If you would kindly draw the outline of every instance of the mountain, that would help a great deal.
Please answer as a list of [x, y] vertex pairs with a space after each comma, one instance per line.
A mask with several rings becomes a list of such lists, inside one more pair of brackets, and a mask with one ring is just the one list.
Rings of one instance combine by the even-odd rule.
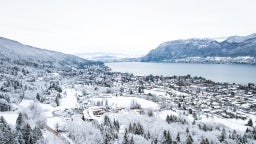
[[151, 50], [147, 55], [141, 58], [141, 61], [148, 62], [152, 61], [157, 62], [162, 62], [166, 61], [173, 62], [185, 61], [189, 59], [194, 58], [198, 59], [199, 58], [203, 59], [211, 57], [217, 58], [215, 57], [228, 58], [233, 58], [237, 60], [238, 56], [240, 58], [245, 58], [254, 59], [251, 61], [255, 62], [256, 54], [256, 34], [251, 34], [253, 35], [245, 36], [232, 36], [221, 42], [211, 39], [197, 39], [177, 40], [165, 42], [161, 44], [155, 49]]
[[82, 58], [88, 59], [89, 60], [100, 61], [105, 63], [114, 62], [122, 62], [135, 61], [140, 61], [136, 59], [139, 59], [137, 58], [142, 56], [128, 54], [120, 53], [101, 52], [95, 52], [91, 53], [80, 53], [74, 54]]
[[51, 67], [61, 68], [62, 67], [83, 67], [87, 65], [99, 64], [103, 64], [104, 63], [87, 60], [76, 56], [75, 56], [58, 52], [47, 50], [42, 49], [22, 44], [16, 41], [0, 37], [0, 59], [6, 61], [6, 60], [12, 63], [14, 63], [22, 65], [33, 65], [39, 67], [39, 66], [44, 67], [46, 66]]
[[[50, 102], [50, 99], [54, 99], [57, 93], [55, 92], [52, 93], [52, 89], [55, 89], [58, 93], [62, 92], [60, 83], [64, 78], [69, 81], [70, 80], [77, 82], [84, 79], [89, 81], [88, 75], [91, 75], [90, 81], [94, 80], [94, 78], [98, 71], [108, 69], [102, 62], [97, 62], [88, 60], [75, 56], [58, 52], [41, 49], [19, 43], [19, 42], [0, 37], [0, 111], [8, 111], [12, 108], [12, 104], [16, 104], [20, 102], [23, 98], [30, 99], [34, 99], [40, 92], [40, 94], [44, 100]], [[48, 97], [47, 99], [44, 97]]]

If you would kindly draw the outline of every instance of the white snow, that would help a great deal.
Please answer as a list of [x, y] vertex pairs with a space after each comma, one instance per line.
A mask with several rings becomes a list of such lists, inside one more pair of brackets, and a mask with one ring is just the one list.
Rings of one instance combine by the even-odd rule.
[[237, 130], [244, 132], [245, 132], [245, 131], [247, 127], [246, 125], [245, 127], [246, 121], [239, 119], [228, 119], [220, 118], [215, 116], [212, 118], [208, 117], [210, 118], [203, 117], [201, 121], [203, 122], [207, 122], [223, 124], [223, 125], [232, 129]]
[[61, 99], [60, 100], [60, 106], [56, 109], [60, 109], [62, 110], [66, 109], [73, 108], [75, 107], [77, 103], [77, 99], [76, 96], [78, 92], [74, 89], [67, 89], [65, 90], [67, 95], [63, 98]]
[[149, 94], [150, 93], [154, 95], [161, 96], [165, 96], [166, 95], [166, 91], [165, 91], [161, 89], [157, 89], [156, 88], [149, 90], [145, 89], [144, 92], [145, 94]]
[[160, 112], [159, 111], [158, 115], [161, 119], [165, 120], [167, 116], [168, 115], [172, 115], [177, 116], [180, 114], [172, 110], [165, 110]]
[[34, 100], [23, 99], [21, 103], [20, 102], [19, 106], [25, 108], [32, 104], [34, 101]]
[[47, 126], [48, 126], [53, 129], [55, 130], [56, 128], [57, 123], [59, 125], [63, 124], [62, 119], [59, 117], [50, 117], [52, 118], [47, 118]]
[[3, 116], [6, 121], [11, 125], [15, 126], [17, 117], [18, 117], [18, 114], [15, 112], [0, 112], [0, 116]]
[[107, 101], [109, 106], [116, 107], [130, 108], [130, 103], [131, 105], [132, 100], [134, 100], [139, 104], [141, 105], [141, 108], [147, 109], [149, 108], [154, 110], [158, 110], [159, 109], [159, 105], [158, 104], [141, 98], [133, 97], [127, 97], [121, 96], [119, 97], [103, 98], [93, 98], [91, 99], [95, 102], [104, 100], [103, 101], [104, 104], [107, 99]]

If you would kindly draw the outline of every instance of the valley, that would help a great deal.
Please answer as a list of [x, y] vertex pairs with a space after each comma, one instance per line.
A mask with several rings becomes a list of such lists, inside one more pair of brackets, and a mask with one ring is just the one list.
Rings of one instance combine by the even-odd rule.
[[[25, 55], [18, 53], [13, 49], [11, 53], [5, 50], [6, 45], [2, 46], [1, 57], [0, 109], [1, 123], [2, 128], [0, 138], [2, 142], [9, 141], [12, 143], [54, 143], [121, 143], [255, 143], [256, 104], [256, 87], [254, 83], [249, 83], [245, 85], [233, 83], [224, 83], [212, 81], [199, 76], [193, 76], [189, 75], [181, 76], [135, 75], [131, 73], [113, 72], [111, 69], [100, 62], [89, 61], [73, 56], [47, 51], [48, 54], [43, 57], [35, 57], [33, 53], [42, 53], [47, 52], [38, 48], [26, 49], [28, 47], [12, 41], [8, 45], [13, 44], [17, 45], [16, 49], [22, 48], [29, 52]], [[15, 56], [20, 56], [19, 60], [15, 60]], [[63, 57], [66, 58], [63, 62]]]

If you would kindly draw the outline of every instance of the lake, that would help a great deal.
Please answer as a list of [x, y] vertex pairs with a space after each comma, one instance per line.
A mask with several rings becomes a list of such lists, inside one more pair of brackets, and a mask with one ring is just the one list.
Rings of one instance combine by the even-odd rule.
[[182, 75], [186, 75], [190, 74], [192, 76], [201, 76], [214, 81], [217, 82], [227, 82], [232, 83], [247, 84], [251, 82], [256, 84], [256, 65], [236, 64], [199, 64], [177, 63], [155, 63], [133, 62], [121, 62], [119, 63], [106, 63], [104, 64], [112, 69], [112, 71], [123, 72], [133, 73], [133, 74], [142, 76], [143, 75], [147, 75], [151, 74], [156, 75], [171, 76], [175, 75], [177, 76]]

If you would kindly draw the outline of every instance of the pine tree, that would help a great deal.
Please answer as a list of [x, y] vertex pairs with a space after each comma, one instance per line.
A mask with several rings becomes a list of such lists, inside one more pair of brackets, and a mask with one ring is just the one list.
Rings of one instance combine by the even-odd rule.
[[171, 116], [167, 115], [166, 120], [166, 121], [169, 125], [170, 121], [170, 117]]
[[234, 129], [231, 136], [231, 140], [232, 138], [233, 140], [237, 138], [237, 133]]
[[21, 132], [22, 131], [16, 131], [15, 137], [17, 137], [17, 140], [19, 144], [25, 144], [25, 142], [23, 138], [23, 136]]
[[26, 124], [25, 128], [24, 126], [23, 134], [23, 138], [26, 144], [33, 144], [32, 133], [31, 135], [32, 130], [29, 124]]
[[132, 136], [129, 144], [135, 144], [134, 141], [133, 136]]
[[118, 121], [119, 120], [116, 120], [114, 119], [113, 123], [116, 130], [119, 131], [120, 127], [120, 125]]
[[186, 144], [193, 144], [193, 140], [191, 135], [190, 134], [186, 140]]
[[220, 143], [221, 142], [225, 141], [226, 135], [225, 129], [223, 127], [221, 134], [219, 138]]
[[203, 129], [202, 127], [203, 131], [207, 131], [207, 127], [206, 124], [203, 124]]
[[105, 106], [108, 106], [108, 100], [106, 98], [105, 102]]
[[12, 144], [15, 143], [15, 140], [12, 132], [10, 127], [2, 115], [0, 118], [0, 143], [8, 144]]
[[40, 103], [41, 101], [41, 99], [39, 93], [37, 93], [36, 98]]
[[170, 132], [166, 130], [164, 130], [163, 135], [163, 144], [171, 144], [172, 143], [172, 139], [170, 135]]
[[57, 97], [56, 96], [55, 101], [56, 105], [59, 106], [60, 104], [59, 98]]
[[165, 129], [163, 132], [163, 143], [166, 144], [167, 140], [167, 131]]
[[176, 141], [179, 142], [180, 142], [180, 137], [179, 132], [176, 137]]
[[128, 137], [128, 132], [126, 128], [125, 131], [122, 144], [129, 144]]
[[147, 140], [151, 138], [151, 136], [149, 130], [145, 136], [144, 136]]
[[170, 144], [172, 143], [172, 139], [169, 131], [167, 133], [167, 143]]
[[137, 125], [135, 123], [135, 130], [134, 134], [139, 135], [143, 135], [144, 134], [144, 130], [141, 124], [138, 122]]
[[129, 123], [128, 132], [131, 133], [133, 132], [133, 128], [131, 123]]
[[256, 127], [254, 127], [252, 133], [253, 139], [256, 140]]
[[32, 135], [33, 143], [35, 143], [39, 140], [42, 139], [43, 136], [41, 130], [39, 128], [35, 127], [32, 131]]
[[111, 136], [107, 133], [106, 132], [104, 140], [104, 144], [110, 144], [111, 138]]
[[199, 143], [202, 144], [210, 144], [210, 143], [207, 138], [205, 139], [201, 139], [203, 140]]
[[19, 114], [16, 121], [16, 130], [19, 131], [22, 129], [24, 123], [24, 119], [22, 113], [19, 113]]
[[110, 118], [106, 115], [104, 117], [104, 121], [103, 122], [104, 126], [108, 126], [112, 128], [112, 126]]
[[253, 122], [252, 119], [249, 119], [247, 125], [248, 126], [252, 127], [253, 126]]
[[186, 128], [186, 134], [189, 135], [189, 130], [190, 129]]

